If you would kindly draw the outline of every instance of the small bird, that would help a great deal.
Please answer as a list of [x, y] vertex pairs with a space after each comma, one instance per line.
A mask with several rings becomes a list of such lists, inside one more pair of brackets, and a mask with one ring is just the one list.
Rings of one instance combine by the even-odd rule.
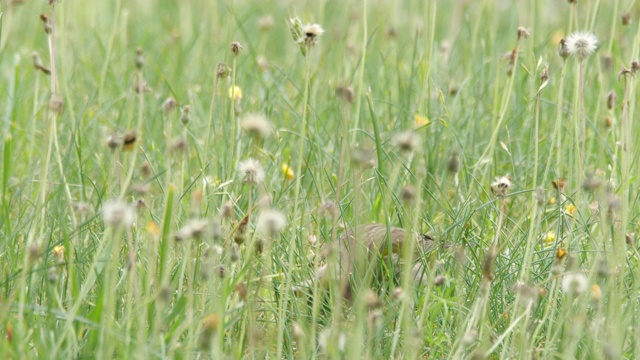
[[[315, 276], [318, 281], [324, 282], [329, 279], [341, 281], [344, 275], [352, 275], [356, 264], [356, 260], [361, 255], [368, 264], [380, 261], [388, 264], [390, 252], [391, 252], [391, 262], [395, 264], [396, 276], [402, 270], [402, 261], [403, 247], [408, 240], [415, 240], [413, 257], [414, 263], [411, 270], [412, 276], [417, 285], [423, 284], [426, 279], [424, 275], [424, 265], [419, 258], [421, 254], [427, 253], [435, 249], [434, 239], [430, 235], [417, 233], [412, 236], [407, 236], [405, 229], [394, 227], [388, 227], [384, 224], [367, 224], [359, 226], [353, 231], [346, 231], [340, 238], [338, 252], [334, 258], [329, 256], [326, 264], [318, 269]], [[351, 288], [347, 283], [342, 295], [346, 298], [350, 298]]]

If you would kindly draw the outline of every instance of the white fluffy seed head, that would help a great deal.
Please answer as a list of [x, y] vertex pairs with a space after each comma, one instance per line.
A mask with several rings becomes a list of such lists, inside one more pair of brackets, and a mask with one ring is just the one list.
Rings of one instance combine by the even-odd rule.
[[110, 200], [105, 202], [102, 209], [102, 214], [103, 220], [106, 226], [119, 227], [128, 227], [132, 226], [136, 219], [136, 214], [135, 209], [132, 205], [120, 200]]
[[257, 230], [262, 233], [273, 237], [279, 232], [283, 230], [286, 225], [286, 218], [284, 214], [279, 211], [270, 209], [264, 211], [261, 213], [256, 226]]
[[579, 61], [582, 61], [591, 55], [597, 50], [599, 42], [597, 38], [593, 33], [585, 31], [580, 31], [570, 34], [565, 40], [564, 45], [566, 48], [567, 53], [571, 56], [575, 56]]
[[258, 184], [262, 183], [265, 179], [266, 175], [264, 170], [260, 162], [252, 158], [250, 158], [244, 161], [243, 161], [238, 164], [238, 174], [242, 177], [243, 181], [252, 184]]
[[565, 275], [562, 280], [562, 289], [565, 293], [573, 296], [577, 296], [583, 293], [587, 290], [589, 285], [589, 281], [587, 277], [580, 273], [572, 272]]
[[250, 135], [256, 138], [264, 139], [270, 136], [272, 132], [272, 127], [270, 123], [265, 116], [258, 114], [250, 114], [242, 119], [241, 124], [242, 129]]

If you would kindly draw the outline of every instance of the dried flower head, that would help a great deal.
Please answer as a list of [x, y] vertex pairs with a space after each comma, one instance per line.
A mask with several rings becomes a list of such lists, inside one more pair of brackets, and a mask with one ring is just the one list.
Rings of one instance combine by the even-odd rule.
[[565, 189], [566, 185], [566, 180], [563, 178], [557, 178], [557, 179], [552, 181], [552, 184], [555, 189], [559, 191], [563, 191]]
[[44, 65], [38, 53], [39, 52], [34, 51], [32, 54], [33, 64], [36, 69], [41, 71], [47, 75], [51, 75], [51, 71], [48, 67], [44, 66]]
[[393, 137], [392, 143], [396, 146], [401, 150], [407, 152], [415, 151], [419, 147], [421, 140], [419, 136], [415, 132], [408, 130], [410, 131], [404, 131], [397, 134]]
[[416, 188], [409, 184], [405, 186], [404, 186], [401, 193], [401, 197], [404, 203], [412, 204], [416, 197]]
[[112, 134], [108, 136], [106, 140], [107, 145], [111, 150], [115, 150], [121, 146], [121, 141], [119, 137], [116, 134]]
[[517, 32], [517, 39], [520, 40], [529, 38], [530, 34], [529, 30], [523, 27], [518, 27]]
[[460, 163], [459, 154], [457, 150], [453, 150], [450, 155], [447, 161], [447, 171], [451, 173], [456, 174], [460, 171]]
[[55, 97], [52, 97], [49, 103], [49, 107], [52, 112], [58, 115], [59, 115], [63, 112], [64, 108], [64, 101], [61, 97], [57, 96], [53, 96]]
[[568, 51], [568, 50], [565, 39], [561, 39], [558, 46], [558, 53], [560, 57], [564, 60], [566, 60], [570, 55], [570, 53]]
[[51, 34], [53, 30], [53, 24], [51, 20], [47, 15], [41, 13], [40, 18], [43, 24], [43, 28], [46, 34]]
[[490, 189], [493, 194], [498, 197], [502, 197], [506, 196], [506, 191], [512, 186], [509, 178], [505, 176], [501, 176], [503, 177], [497, 177], [490, 185]]
[[596, 190], [601, 186], [602, 182], [594, 173], [590, 172], [588, 173], [587, 173], [584, 179], [582, 184], [582, 188], [586, 191], [590, 192]]
[[621, 14], [622, 22], [623, 26], [626, 26], [631, 24], [632, 22], [632, 15], [630, 12], [626, 12], [626, 13]]
[[183, 124], [186, 125], [190, 122], [190, 105], [184, 105], [186, 106], [182, 107], [181, 112], [180, 119]]
[[105, 202], [102, 208], [102, 215], [103, 221], [106, 226], [117, 227], [123, 227], [127, 228], [133, 225], [136, 219], [136, 214], [134, 206], [123, 201], [119, 200], [110, 200]]
[[227, 65], [221, 62], [219, 64], [218, 62], [216, 73], [217, 78], [222, 78], [227, 77], [231, 75], [232, 71]]
[[172, 97], [168, 97], [164, 102], [162, 105], [162, 111], [166, 112], [170, 112], [174, 110], [177, 106], [178, 105], [176, 100]]
[[614, 90], [612, 90], [608, 93], [607, 98], [607, 107], [610, 111], [611, 110], [614, 108], [616, 101], [616, 94]]
[[257, 139], [261, 139], [268, 138], [272, 133], [272, 125], [265, 116], [258, 114], [249, 114], [242, 119], [240, 124], [243, 130], [251, 136]]
[[348, 103], [353, 103], [354, 99], [354, 92], [353, 87], [349, 86], [339, 86], [335, 88], [335, 93], [337, 97], [347, 102]]
[[242, 178], [244, 182], [251, 184], [258, 184], [262, 183], [265, 179], [266, 175], [264, 170], [260, 162], [252, 158], [246, 160], [239, 163], [237, 169], [239, 174]]
[[546, 67], [541, 71], [540, 75], [540, 79], [541, 83], [544, 83], [548, 81], [549, 79], [549, 75], [548, 68]]
[[270, 237], [274, 237], [278, 233], [283, 230], [286, 225], [286, 219], [285, 215], [281, 212], [276, 210], [269, 209], [262, 212], [259, 217], [256, 227], [257, 231], [266, 235]]
[[562, 282], [562, 290], [569, 295], [573, 296], [577, 296], [582, 294], [587, 290], [589, 285], [589, 281], [587, 277], [581, 273], [575, 272], [571, 272], [564, 275]]
[[244, 49], [242, 45], [239, 42], [235, 41], [231, 43], [231, 50], [235, 56], [238, 56], [240, 52], [240, 51]]
[[135, 67], [139, 70], [140, 70], [144, 67], [145, 63], [145, 61], [143, 51], [141, 48], [137, 48], [136, 50], [135, 61]]
[[578, 31], [580, 32], [575, 32], [569, 35], [565, 41], [566, 49], [570, 56], [577, 57], [578, 61], [582, 61], [591, 55], [597, 50], [598, 46], [598, 39], [593, 33], [585, 31]]
[[123, 139], [123, 143], [122, 143], [124, 151], [132, 150], [134, 146], [137, 139], [137, 135], [135, 129], [124, 134]]

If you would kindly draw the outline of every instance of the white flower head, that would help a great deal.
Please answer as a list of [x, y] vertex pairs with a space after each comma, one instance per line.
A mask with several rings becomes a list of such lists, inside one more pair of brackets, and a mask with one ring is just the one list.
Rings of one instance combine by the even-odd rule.
[[103, 220], [106, 226], [119, 227], [128, 227], [132, 226], [136, 219], [136, 214], [134, 206], [123, 201], [119, 200], [110, 200], [105, 202], [102, 209], [102, 214]]
[[239, 175], [244, 179], [242, 180], [250, 184], [260, 184], [265, 180], [266, 176], [265, 171], [260, 162], [252, 158], [246, 160], [239, 163], [237, 168]]
[[585, 31], [579, 31], [571, 34], [565, 39], [564, 44], [567, 53], [571, 56], [575, 56], [579, 61], [583, 61], [597, 50], [599, 42], [597, 38], [593, 33]]
[[285, 215], [281, 212], [276, 210], [266, 210], [261, 213], [256, 226], [257, 230], [262, 233], [273, 237], [279, 232], [283, 230], [286, 225], [286, 219]]
[[241, 124], [242, 129], [250, 135], [256, 138], [264, 139], [270, 136], [272, 132], [272, 127], [270, 123], [265, 116], [258, 114], [250, 114], [242, 119]]
[[562, 284], [561, 284], [563, 292], [573, 296], [577, 296], [583, 293], [587, 290], [589, 285], [589, 281], [587, 277], [580, 273], [574, 272], [570, 272], [565, 275], [562, 280]]

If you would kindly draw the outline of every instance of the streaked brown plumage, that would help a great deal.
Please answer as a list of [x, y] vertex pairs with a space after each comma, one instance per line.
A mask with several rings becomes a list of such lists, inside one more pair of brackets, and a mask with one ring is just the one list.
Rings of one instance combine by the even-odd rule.
[[[338, 281], [343, 280], [344, 275], [352, 275], [355, 267], [356, 259], [365, 259], [367, 265], [380, 260], [385, 262], [389, 261], [389, 250], [391, 250], [391, 260], [395, 267], [397, 274], [402, 268], [401, 258], [403, 245], [411, 238], [415, 240], [413, 257], [414, 263], [411, 270], [413, 278], [420, 285], [426, 278], [423, 274], [425, 269], [423, 263], [419, 259], [420, 255], [431, 251], [436, 247], [433, 238], [425, 234], [416, 234], [412, 237], [407, 237], [405, 229], [394, 227], [388, 227], [384, 224], [367, 224], [358, 227], [353, 231], [347, 231], [340, 238], [339, 247], [334, 248], [337, 253], [334, 257], [328, 256], [326, 264], [317, 270], [316, 279], [323, 282], [331, 278]], [[349, 297], [350, 289], [347, 283], [345, 290], [345, 297]]]

